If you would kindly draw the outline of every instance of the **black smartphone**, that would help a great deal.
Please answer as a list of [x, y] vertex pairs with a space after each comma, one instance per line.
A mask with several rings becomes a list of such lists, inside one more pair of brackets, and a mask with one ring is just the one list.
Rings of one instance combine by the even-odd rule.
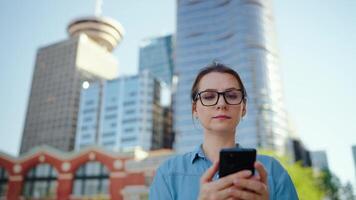
[[256, 149], [250, 148], [225, 148], [227, 149], [223, 149], [220, 151], [219, 172], [219, 176], [220, 178], [239, 171], [244, 170], [250, 170], [253, 176], [255, 170], [254, 168], [254, 164], [256, 160]]

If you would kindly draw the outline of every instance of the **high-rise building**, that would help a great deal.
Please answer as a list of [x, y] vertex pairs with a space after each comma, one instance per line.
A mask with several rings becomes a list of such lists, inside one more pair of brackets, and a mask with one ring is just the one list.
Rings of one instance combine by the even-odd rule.
[[174, 47], [173, 42], [173, 35], [166, 35], [168, 36], [163, 36], [151, 38], [146, 39], [142, 41], [139, 52], [139, 71], [147, 69], [159, 80], [164, 81], [167, 85], [171, 85], [172, 81], [174, 60], [173, 62], [173, 51]]
[[354, 167], [355, 179], [355, 184], [356, 182], [356, 145], [353, 145], [352, 148], [352, 154], [354, 163]]
[[324, 151], [312, 151], [310, 155], [311, 155], [311, 159], [313, 168], [317, 170], [320, 170], [329, 169], [328, 161], [326, 152]]
[[307, 167], [311, 167], [312, 165], [310, 154], [310, 152], [303, 144], [300, 139], [295, 139], [289, 138], [287, 144], [287, 149], [291, 151], [285, 152], [288, 154], [286, 154], [290, 160], [290, 161], [295, 162], [300, 162], [303, 166]]
[[20, 152], [23, 153], [34, 147], [42, 144], [46, 144], [65, 151], [73, 149], [75, 136], [80, 94], [83, 81], [114, 79], [117, 75], [117, 61], [111, 52], [122, 38], [123, 34], [123, 29], [119, 23], [111, 19], [97, 16], [78, 19], [69, 24], [68, 31], [70, 38], [59, 42], [39, 49], [37, 54], [31, 89], [26, 116]]
[[202, 142], [202, 131], [197, 124], [192, 122], [190, 90], [195, 77], [200, 69], [210, 64], [215, 60], [232, 67], [240, 74], [248, 93], [247, 107], [248, 107], [247, 115], [238, 128], [237, 141], [245, 147], [259, 147], [284, 152], [288, 135], [288, 125], [287, 116], [284, 106], [280, 73], [278, 63], [278, 55], [275, 44], [274, 19], [270, 0], [179, 0], [177, 4], [177, 28], [175, 58], [175, 70], [174, 74], [178, 76], [178, 83], [173, 102], [175, 138], [175, 149], [179, 152], [189, 151], [197, 145]]
[[75, 149], [78, 150], [91, 145], [98, 145], [114, 151], [130, 151], [138, 147], [144, 150], [151, 150], [165, 147], [169, 147], [169, 135], [173, 132], [165, 131], [172, 122], [168, 120], [170, 116], [166, 112], [161, 101], [161, 91], [166, 85], [152, 76], [147, 69], [137, 75], [131, 76], [125, 76], [109, 81], [89, 83], [81, 92], [80, 108], [78, 120]]

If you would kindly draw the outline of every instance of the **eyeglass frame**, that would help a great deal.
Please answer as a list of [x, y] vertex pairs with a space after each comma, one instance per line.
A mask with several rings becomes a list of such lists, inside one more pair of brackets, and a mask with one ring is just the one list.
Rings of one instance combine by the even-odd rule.
[[[242, 89], [231, 89], [231, 90], [227, 90], [223, 92], [213, 91], [209, 90], [205, 90], [197, 93], [194, 99], [195, 99], [196, 102], [198, 99], [198, 97], [202, 105], [208, 107], [217, 105], [219, 101], [220, 97], [220, 95], [222, 95], [226, 104], [231, 105], [240, 105], [245, 98], [244, 90]], [[216, 100], [215, 104], [209, 105], [205, 105], [202, 100], [201, 97], [201, 93], [205, 93], [203, 92], [214, 92], [218, 94], [217, 100]], [[232, 104], [227, 101], [225, 95], [228, 92], [233, 91], [233, 90], [240, 91], [242, 95], [242, 97], [239, 103], [235, 104]]]

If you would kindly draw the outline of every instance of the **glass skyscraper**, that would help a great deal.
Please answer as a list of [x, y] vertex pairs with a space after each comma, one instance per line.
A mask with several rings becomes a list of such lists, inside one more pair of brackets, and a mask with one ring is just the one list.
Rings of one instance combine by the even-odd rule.
[[172, 34], [171, 35], [163, 36], [158, 37], [150, 38], [143, 40], [140, 46], [139, 55], [139, 71], [147, 69], [158, 79], [164, 82], [168, 85], [171, 85], [173, 73], [173, 68], [174, 64], [173, 57], [173, 51], [174, 47]]
[[165, 113], [161, 103], [161, 89], [166, 85], [159, 81], [150, 74], [148, 70], [144, 70], [139, 75], [121, 77], [113, 80], [107, 81], [90, 83], [88, 87], [83, 89], [81, 93], [81, 97], [75, 148], [78, 150], [91, 145], [98, 145], [113, 151], [130, 151], [138, 147], [144, 150], [151, 150], [164, 147], [165, 138], [164, 131], [165, 127], [164, 120]]
[[112, 79], [117, 76], [117, 59], [110, 53], [122, 38], [123, 32], [121, 25], [112, 19], [100, 17], [88, 17], [75, 20], [68, 27], [68, 31], [70, 38], [65, 40], [39, 49], [37, 55], [26, 116], [20, 152], [23, 153], [36, 146], [44, 144], [49, 145], [64, 151], [68, 151], [73, 149], [76, 129], [77, 117], [81, 87], [83, 81]]
[[178, 76], [178, 83], [176, 92], [174, 96], [174, 128], [176, 132], [175, 145], [176, 151], [182, 153], [190, 150], [202, 142], [202, 130], [197, 123], [193, 123], [191, 108], [190, 90], [194, 79], [200, 69], [206, 65], [211, 64], [214, 60], [232, 67], [240, 74], [248, 92], [247, 115], [239, 125], [237, 137], [237, 141], [245, 147], [259, 147], [284, 152], [288, 130], [287, 115], [284, 107], [280, 73], [278, 63], [278, 55], [275, 45], [274, 20], [270, 0], [177, 0], [177, 13], [176, 58], [174, 74]]
[[315, 170], [329, 170], [328, 159], [327, 160], [327, 155], [325, 151], [312, 151], [311, 153], [311, 157], [312, 165]]

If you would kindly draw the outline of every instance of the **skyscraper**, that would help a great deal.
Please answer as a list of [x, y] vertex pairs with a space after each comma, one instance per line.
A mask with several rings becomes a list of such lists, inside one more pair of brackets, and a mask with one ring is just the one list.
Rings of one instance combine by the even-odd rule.
[[111, 19], [97, 16], [78, 19], [69, 24], [68, 31], [70, 38], [42, 48], [38, 50], [26, 116], [20, 152], [23, 153], [35, 146], [43, 144], [47, 144], [62, 150], [67, 151], [73, 149], [76, 128], [77, 116], [81, 86], [83, 81], [88, 80], [113, 79], [117, 76], [117, 61], [111, 52], [122, 38], [123, 34], [123, 29], [119, 23]]
[[287, 115], [284, 107], [281, 81], [278, 63], [278, 55], [275, 45], [274, 22], [270, 0], [179, 0], [177, 14], [176, 57], [175, 73], [178, 77], [178, 84], [174, 99], [174, 128], [176, 132], [175, 149], [179, 152], [189, 151], [197, 145], [202, 142], [202, 131], [198, 124], [192, 122], [191, 109], [190, 89], [194, 78], [200, 69], [216, 60], [232, 67], [239, 72], [247, 90], [248, 96], [247, 106], [248, 108], [247, 115], [238, 127], [237, 141], [246, 147], [260, 147], [284, 152], [288, 133]]
[[147, 150], [152, 150], [165, 147], [166, 143], [166, 135], [164, 134], [165, 124], [164, 118], [165, 112], [161, 102], [161, 89], [167, 85], [159, 81], [150, 74], [148, 70], [144, 70], [137, 75], [131, 76], [126, 76], [108, 81], [91, 83], [88, 88], [82, 90], [81, 97], [75, 148], [78, 150], [91, 145], [99, 145], [110, 150], [119, 151], [129, 151], [133, 150], [137, 147]]
[[173, 73], [173, 67], [174, 63], [173, 58], [173, 39], [172, 35], [166, 35], [168, 36], [163, 36], [151, 38], [146, 39], [142, 41], [139, 52], [139, 71], [147, 69], [158, 79], [164, 82], [168, 85], [171, 85]]
[[356, 182], [356, 145], [353, 145], [352, 148], [352, 153], [354, 164], [354, 168], [355, 180], [355, 184]]
[[312, 151], [311, 154], [312, 165], [314, 169], [319, 170], [329, 169], [327, 155], [325, 151]]

